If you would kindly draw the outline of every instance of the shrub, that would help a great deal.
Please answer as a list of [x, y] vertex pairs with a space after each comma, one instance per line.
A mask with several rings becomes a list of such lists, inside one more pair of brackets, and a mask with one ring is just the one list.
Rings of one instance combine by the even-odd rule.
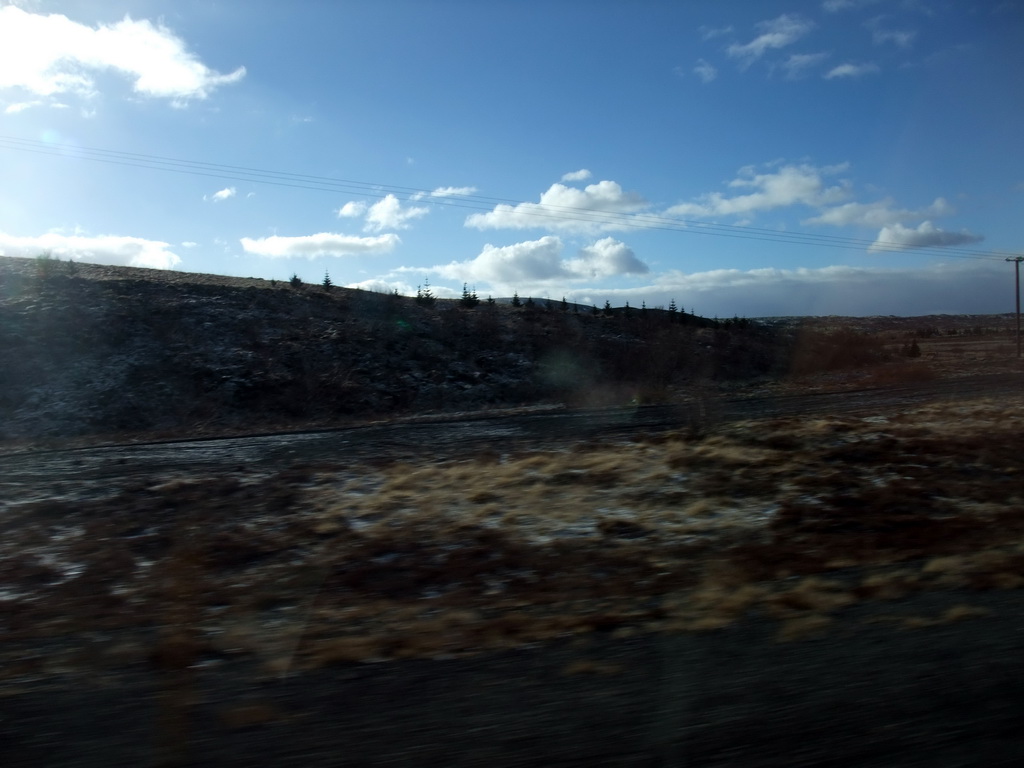
[[55, 257], [49, 252], [44, 252], [36, 257], [36, 278], [42, 281], [46, 281], [58, 276], [70, 276], [74, 274], [76, 270], [76, 263], [70, 260], [63, 263], [59, 257]]

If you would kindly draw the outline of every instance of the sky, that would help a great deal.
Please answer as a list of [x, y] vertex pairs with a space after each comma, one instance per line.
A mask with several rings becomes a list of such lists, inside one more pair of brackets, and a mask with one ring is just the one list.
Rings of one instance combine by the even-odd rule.
[[62, 259], [282, 280], [297, 274], [302, 280], [413, 295], [425, 285], [438, 297], [458, 297], [466, 284], [481, 297], [530, 296], [598, 305], [677, 306], [704, 316], [988, 314], [1014, 310], [1014, 266], [1005, 259], [1024, 253], [1024, 0], [971, 3], [948, 0], [760, 0], [756, 2], [561, 0], [72, 0], [0, 0], [0, 255]]

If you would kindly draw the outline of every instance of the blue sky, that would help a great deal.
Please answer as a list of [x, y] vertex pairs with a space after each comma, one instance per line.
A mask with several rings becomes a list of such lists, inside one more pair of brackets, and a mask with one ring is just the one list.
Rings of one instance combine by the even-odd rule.
[[597, 304], [665, 306], [670, 300], [706, 316], [985, 313], [1013, 310], [1013, 268], [1004, 258], [1024, 252], [1020, 224], [1024, 210], [1024, 3], [958, 3], [939, 0], [829, 0], [777, 2], [435, 1], [316, 2], [148, 0], [0, 1], [0, 252], [234, 275], [319, 282], [327, 270], [335, 284], [411, 293], [428, 282], [437, 296], [458, 296], [465, 281], [481, 295], [552, 297]]

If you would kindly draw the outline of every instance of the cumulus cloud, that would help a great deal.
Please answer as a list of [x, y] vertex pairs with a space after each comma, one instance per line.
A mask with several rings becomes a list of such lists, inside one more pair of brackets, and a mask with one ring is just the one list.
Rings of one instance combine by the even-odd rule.
[[[223, 201], [235, 196], [237, 192], [236, 187], [231, 187], [222, 189], [208, 197], [213, 201], [218, 202]], [[205, 195], [204, 200], [208, 198]]]
[[61, 14], [34, 14], [12, 5], [0, 7], [0, 88], [18, 88], [33, 94], [50, 97], [60, 94], [94, 95], [97, 89], [95, 75], [109, 70], [129, 78], [136, 93], [146, 96], [173, 99], [176, 103], [205, 98], [217, 87], [237, 82], [244, 77], [246, 70], [242, 66], [228, 74], [221, 74], [202, 63], [187, 47], [186, 43], [163, 25], [127, 17], [116, 23], [90, 26], [73, 21]]
[[476, 258], [437, 267], [433, 270], [448, 279], [485, 283], [509, 289], [522, 289], [549, 284], [626, 275], [645, 274], [650, 270], [627, 245], [609, 236], [579, 250], [575, 258], [563, 259], [563, 243], [559, 237], [549, 235], [539, 239], [502, 246], [487, 244]]
[[584, 181], [591, 178], [592, 175], [590, 171], [586, 169], [582, 169], [575, 171], [566, 173], [561, 177], [561, 181], [566, 182]]
[[786, 79], [799, 79], [806, 76], [806, 72], [828, 58], [829, 54], [824, 52], [811, 54], [793, 54], [781, 65], [786, 74]]
[[20, 257], [35, 257], [42, 253], [49, 253], [54, 257], [90, 263], [162, 269], [170, 269], [181, 263], [181, 258], [171, 251], [169, 243], [136, 237], [108, 235], [91, 236], [50, 233], [38, 236], [20, 237], [0, 232], [0, 255]]
[[893, 199], [889, 198], [870, 203], [851, 202], [826, 209], [819, 215], [805, 220], [803, 224], [842, 226], [858, 225], [872, 227], [885, 227], [908, 220], [951, 215], [955, 213], [955, 209], [942, 197], [935, 199], [932, 204], [920, 209], [895, 208]]
[[426, 207], [404, 207], [395, 195], [390, 194], [368, 208], [364, 231], [377, 232], [387, 229], [408, 229], [410, 221], [426, 215], [430, 209]]
[[717, 192], [702, 196], [699, 201], [677, 204], [666, 211], [667, 215], [698, 218], [732, 215], [746, 215], [762, 211], [799, 204], [816, 207], [838, 202], [848, 196], [848, 183], [844, 181], [832, 186], [826, 186], [825, 178], [846, 170], [847, 165], [817, 167], [807, 164], [795, 165], [785, 165], [772, 172], [756, 173], [753, 168], [742, 168], [739, 177], [728, 183], [731, 188], [747, 188], [755, 191], [730, 197]]
[[761, 57], [769, 50], [782, 48], [795, 42], [805, 35], [814, 27], [814, 23], [797, 15], [783, 14], [775, 19], [760, 22], [754, 26], [761, 33], [747, 44], [734, 43], [727, 47], [728, 56], [739, 59], [742, 67], [745, 68]]
[[481, 229], [496, 229], [500, 228], [519, 229], [538, 228], [570, 232], [589, 233], [626, 229], [633, 225], [630, 215], [638, 212], [648, 206], [647, 202], [636, 193], [626, 192], [614, 181], [603, 180], [580, 189], [556, 183], [542, 194], [538, 203], [521, 203], [517, 205], [500, 204], [489, 212], [469, 215], [465, 221], [466, 226]]
[[958, 232], [946, 231], [936, 227], [931, 221], [924, 221], [917, 228], [907, 227], [898, 223], [882, 228], [875, 242], [869, 247], [869, 251], [878, 252], [934, 247], [963, 245], [981, 242], [984, 238], [965, 229]]
[[576, 277], [602, 278], [620, 275], [635, 275], [649, 273], [649, 267], [635, 256], [634, 252], [625, 244], [611, 237], [606, 237], [588, 246], [581, 248], [578, 257], [565, 263], [567, 270]]
[[371, 237], [364, 237], [330, 233], [320, 233], [306, 236], [273, 236], [255, 239], [242, 237], [240, 241], [244, 251], [251, 254], [273, 258], [305, 257], [310, 259], [321, 256], [335, 256], [376, 255], [390, 252], [401, 242], [399, 237], [392, 233]]
[[487, 243], [476, 258], [465, 262], [456, 262], [436, 268], [445, 278], [507, 285], [526, 284], [568, 278], [570, 274], [561, 260], [563, 244], [560, 238], [549, 235], [533, 241], [526, 241], [506, 246], [495, 246]]
[[851, 77], [855, 78], [866, 74], [877, 73], [881, 70], [878, 65], [871, 62], [861, 64], [845, 63], [832, 69], [824, 75], [824, 79], [830, 79]]
[[701, 79], [703, 83], [708, 83], [713, 81], [717, 78], [718, 72], [716, 68], [701, 57], [697, 62], [693, 69], [694, 73]]
[[342, 206], [337, 212], [337, 217], [342, 218], [356, 218], [364, 215], [367, 209], [367, 204], [362, 201], [349, 201]]

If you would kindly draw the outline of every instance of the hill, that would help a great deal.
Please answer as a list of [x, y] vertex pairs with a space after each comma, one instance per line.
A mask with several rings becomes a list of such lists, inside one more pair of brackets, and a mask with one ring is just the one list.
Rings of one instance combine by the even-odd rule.
[[[183, 435], [332, 425], [424, 412], [446, 412], [545, 404], [598, 405], [683, 399], [695, 389], [727, 389], [792, 381], [794, 376], [879, 365], [899, 357], [900, 340], [910, 327], [887, 331], [879, 323], [855, 328], [842, 319], [759, 321], [710, 319], [662, 310], [617, 308], [609, 313], [541, 301], [522, 307], [483, 302], [471, 308], [456, 300], [429, 301], [344, 288], [145, 269], [0, 257], [0, 347], [6, 364], [0, 370], [0, 439], [27, 439], [134, 433]], [[1005, 346], [1008, 317], [969, 322]]]

